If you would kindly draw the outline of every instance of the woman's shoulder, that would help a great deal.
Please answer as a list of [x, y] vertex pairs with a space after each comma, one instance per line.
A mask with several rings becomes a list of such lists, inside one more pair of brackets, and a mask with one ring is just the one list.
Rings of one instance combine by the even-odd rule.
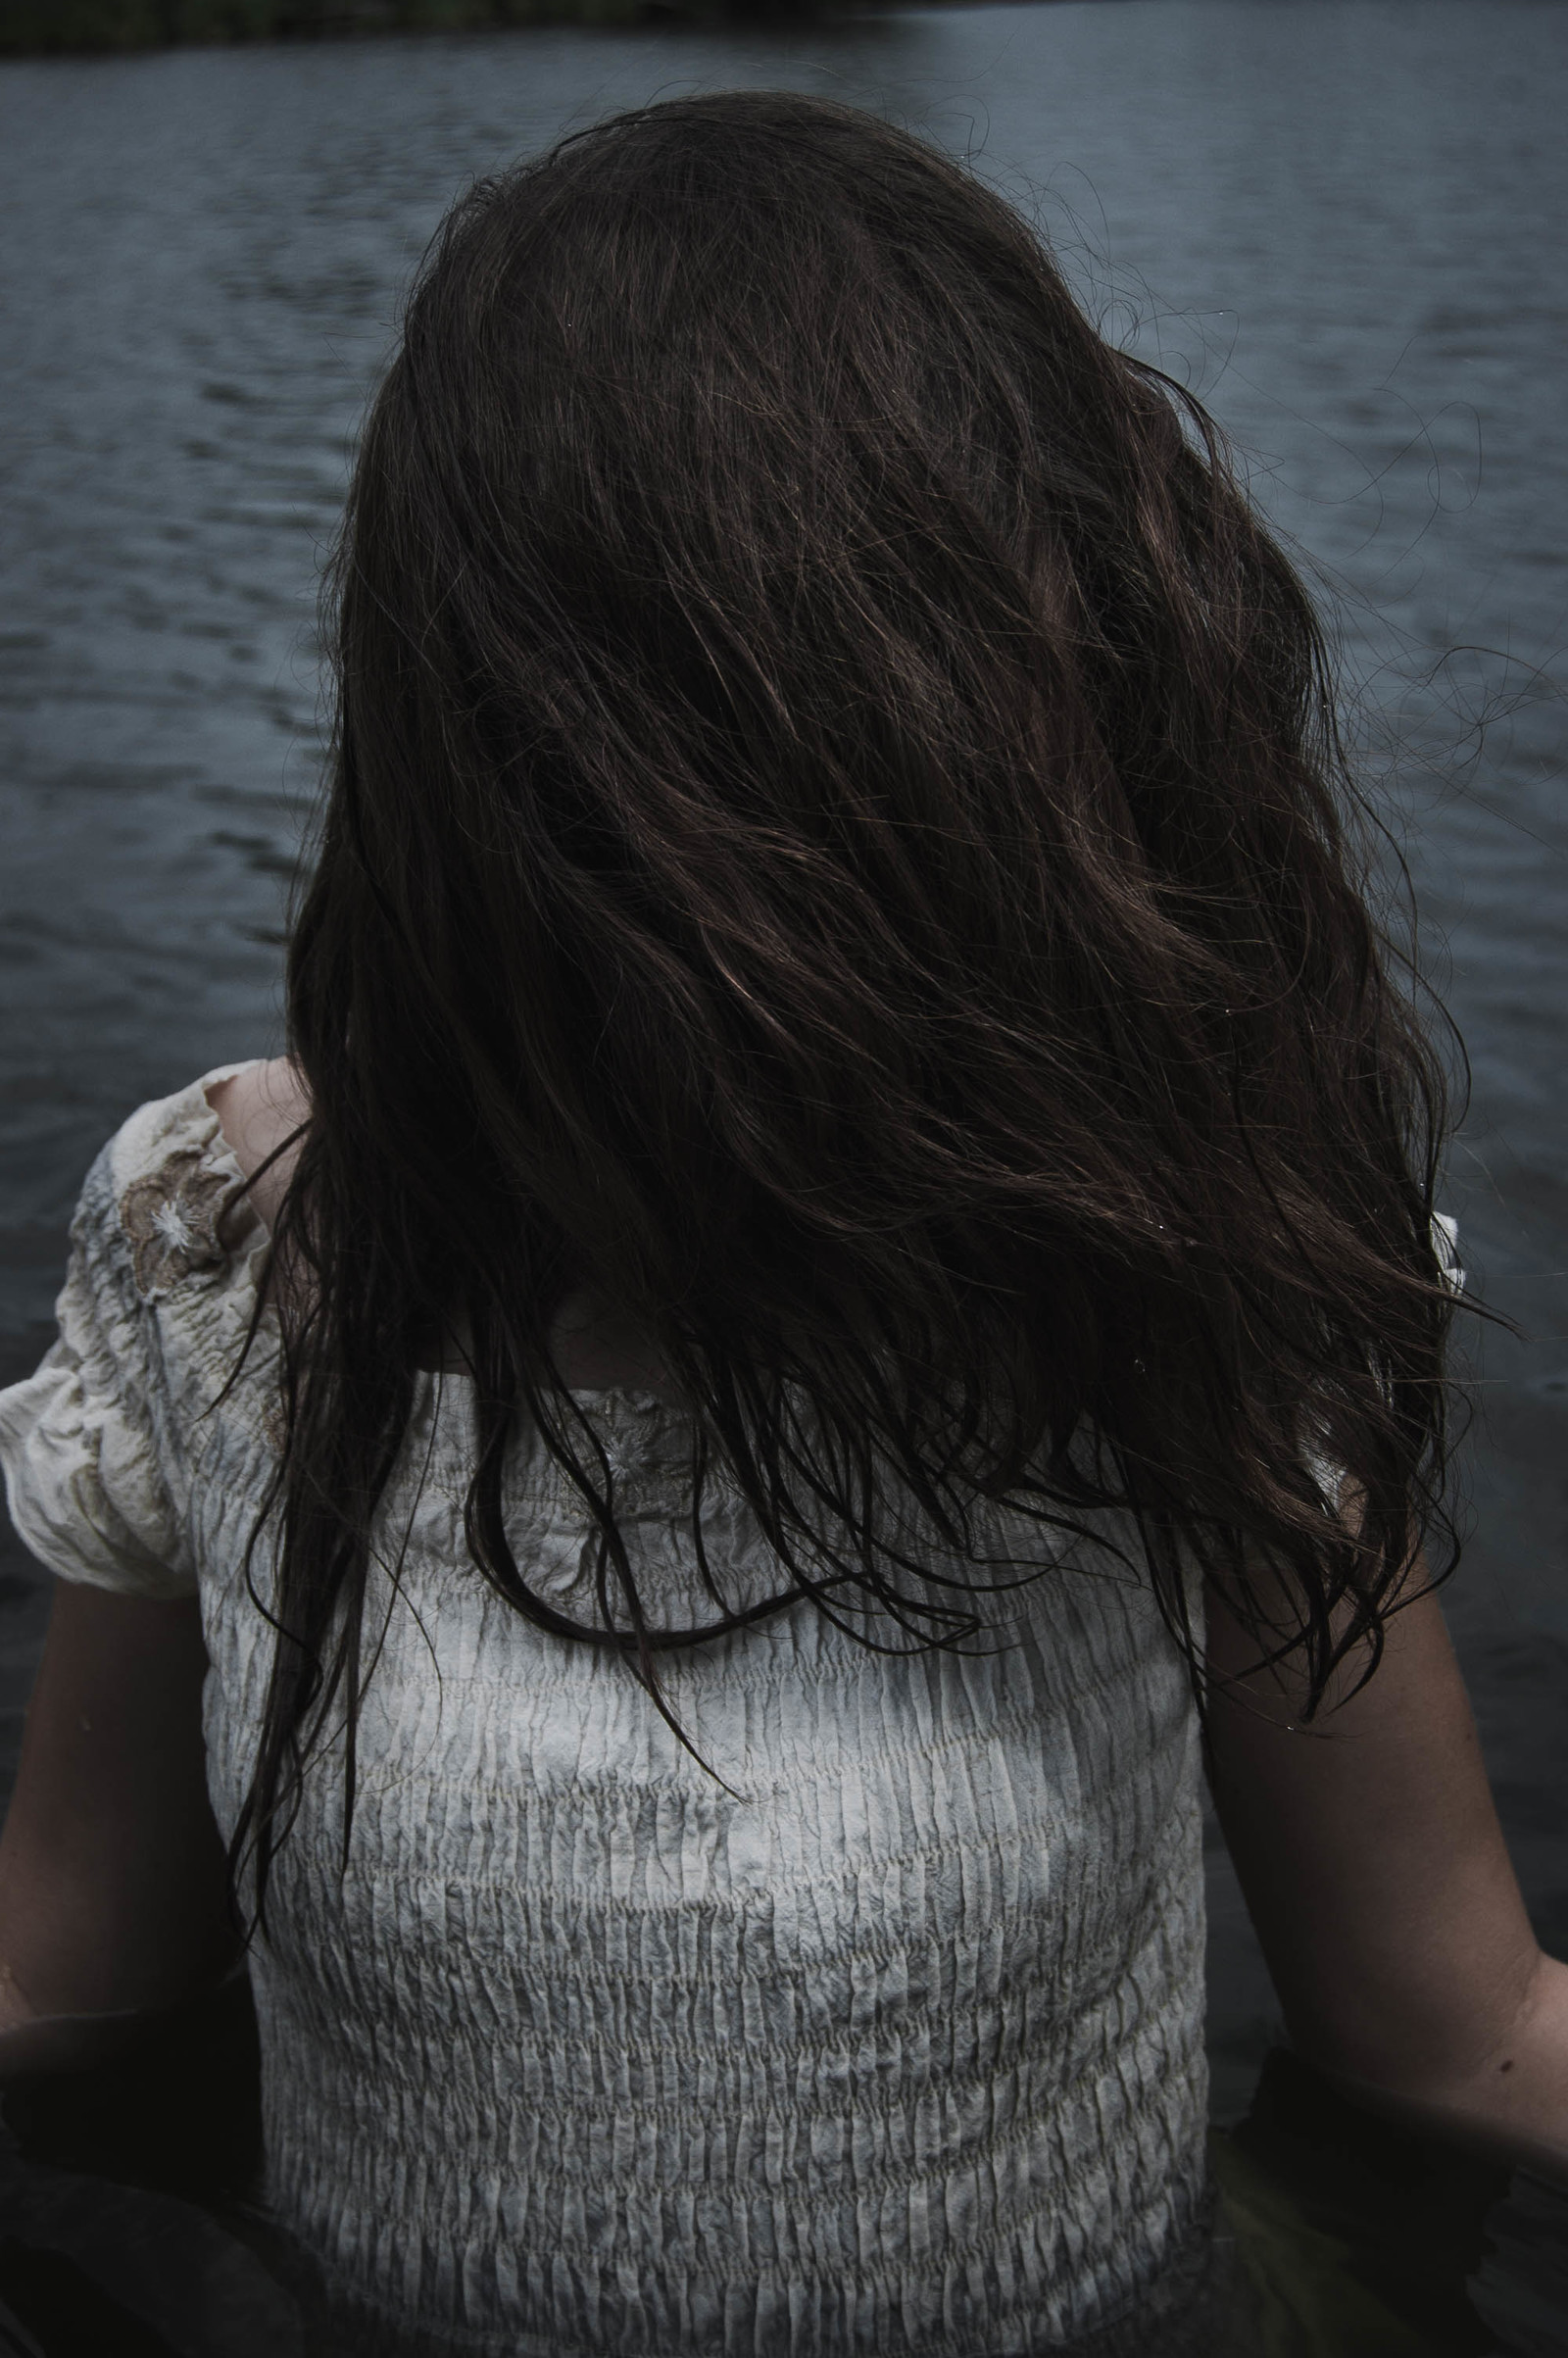
[[231, 1374], [255, 1310], [257, 1271], [269, 1241], [248, 1185], [267, 1105], [281, 1119], [293, 1102], [286, 1071], [253, 1062], [219, 1067], [171, 1095], [137, 1106], [102, 1149], [86, 1179], [72, 1229], [72, 1251], [57, 1306], [58, 1336], [34, 1375], [0, 1393], [0, 1453], [15, 1525], [35, 1557], [63, 1578], [151, 1597], [188, 1595], [197, 1578], [187, 1525], [190, 1443], [213, 1432], [202, 1420]]
[[218, 1126], [218, 1139], [248, 1184], [249, 1201], [266, 1227], [271, 1228], [295, 1159], [293, 1143], [309, 1117], [310, 1099], [302, 1074], [287, 1057], [278, 1057], [222, 1069], [197, 1085]]
[[136, 1293], [149, 1302], [226, 1258], [258, 1223], [264, 1229], [281, 1188], [275, 1164], [263, 1170], [269, 1154], [287, 1141], [304, 1117], [305, 1100], [286, 1059], [255, 1060], [216, 1067], [170, 1096], [144, 1103], [131, 1113], [104, 1148], [87, 1179], [74, 1226], [74, 1240], [89, 1258], [105, 1244], [127, 1252]]

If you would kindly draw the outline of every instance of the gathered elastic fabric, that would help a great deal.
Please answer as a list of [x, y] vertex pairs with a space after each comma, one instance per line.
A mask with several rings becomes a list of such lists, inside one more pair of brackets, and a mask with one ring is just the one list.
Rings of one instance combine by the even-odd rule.
[[[1054, 1541], [1020, 1516], [1010, 1546], [1044, 1569], [994, 1616], [986, 1653], [874, 1653], [807, 1602], [663, 1661], [669, 1703], [718, 1781], [683, 1750], [622, 1663], [528, 1624], [484, 1586], [463, 1544], [469, 1406], [462, 1379], [427, 1377], [376, 1528], [352, 1846], [340, 1875], [341, 1744], [313, 1761], [251, 1968], [262, 2039], [266, 2206], [325, 2350], [516, 2358], [1097, 2358], [1217, 2350], [1226, 2273], [1205, 2154], [1200, 1753], [1185, 1664], [1113, 1538]], [[58, 1342], [35, 1376], [0, 1395], [0, 1449], [18, 1531], [57, 1574], [135, 1595], [198, 1595], [212, 1665], [203, 1701], [210, 1789], [226, 1839], [248, 1785], [270, 1661], [270, 1635], [243, 1566], [276, 1455], [275, 1372], [266, 1317], [241, 1379], [220, 1400], [250, 1323], [267, 1244], [205, 1094], [218, 1073], [134, 1114], [93, 1166], [78, 1208]], [[624, 1536], [653, 1617], [710, 1618], [689, 1527], [690, 1426], [680, 1410], [640, 1392], [578, 1395], [608, 1449]], [[532, 1586], [592, 1619], [594, 1539], [585, 1512], [538, 1443], [523, 1439], [508, 1480], [509, 1535]], [[732, 1602], [779, 1591], [781, 1569], [740, 1497], [719, 1483], [703, 1522], [706, 1548]], [[272, 1566], [265, 1533], [251, 1574], [265, 1601]]]

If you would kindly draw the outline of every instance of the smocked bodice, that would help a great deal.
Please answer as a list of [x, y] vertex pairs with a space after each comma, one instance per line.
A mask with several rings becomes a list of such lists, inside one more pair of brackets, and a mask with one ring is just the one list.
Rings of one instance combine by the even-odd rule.
[[[274, 1938], [251, 1962], [262, 2036], [269, 2206], [323, 2285], [330, 2348], [564, 2358], [1012, 2358], [1058, 2348], [1145, 2353], [1202, 2346], [1206, 2259], [1199, 1753], [1185, 1670], [1141, 1581], [1109, 1545], [1053, 1543], [1015, 1517], [1008, 1550], [1048, 1564], [973, 1656], [876, 1653], [806, 1602], [661, 1662], [668, 1699], [706, 1767], [680, 1746], [622, 1662], [536, 1629], [485, 1587], [463, 1543], [469, 1434], [464, 1382], [428, 1376], [376, 1532], [353, 1840], [340, 1877], [340, 1752], [314, 1763], [271, 1898]], [[226, 1836], [249, 1779], [271, 1646], [243, 1562], [277, 1446], [267, 1328], [241, 1379], [215, 1407], [250, 1317], [264, 1239], [200, 1084], [134, 1115], [96, 1164], [81, 1201], [59, 1342], [37, 1376], [0, 1397], [0, 1437], [22, 1536], [61, 1575], [149, 1594], [199, 1593], [212, 1665], [204, 1701], [211, 1791]], [[668, 1622], [711, 1617], [689, 1530], [690, 1425], [648, 1394], [579, 1395], [605, 1442], [641, 1592]], [[591, 1620], [593, 1536], [582, 1505], [537, 1442], [522, 1442], [508, 1480], [509, 1536], [532, 1585]], [[706, 1548], [732, 1602], [778, 1592], [782, 1572], [742, 1499], [719, 1484], [703, 1516]], [[271, 1561], [264, 1540], [252, 1575], [265, 1599]]]

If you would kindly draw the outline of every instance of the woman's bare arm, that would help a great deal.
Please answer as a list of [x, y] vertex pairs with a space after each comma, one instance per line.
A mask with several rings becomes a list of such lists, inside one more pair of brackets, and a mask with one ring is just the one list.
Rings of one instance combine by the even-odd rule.
[[[60, 1581], [27, 1719], [17, 1785], [0, 1842], [0, 2071], [69, 2061], [121, 2036], [110, 2023], [95, 2033], [80, 2018], [137, 2016], [171, 2007], [221, 1978], [240, 1951], [226, 1908], [224, 1852], [207, 1794], [200, 1704], [207, 1658], [196, 1601], [152, 1601]], [[40, 2028], [67, 2016], [74, 2027]]]
[[[1232, 1856], [1298, 2051], [1377, 2109], [1442, 2130], [1568, 2182], [1568, 1968], [1540, 1952], [1492, 1803], [1472, 1715], [1438, 1600], [1426, 1595], [1402, 1607], [1390, 1623], [1385, 1660], [1368, 1686], [1304, 1729], [1289, 1727], [1298, 1693], [1288, 1678], [1258, 1673], [1212, 1696], [1212, 1790]], [[1258, 1650], [1216, 1600], [1209, 1601], [1209, 1650], [1216, 1672], [1237, 1679]]]

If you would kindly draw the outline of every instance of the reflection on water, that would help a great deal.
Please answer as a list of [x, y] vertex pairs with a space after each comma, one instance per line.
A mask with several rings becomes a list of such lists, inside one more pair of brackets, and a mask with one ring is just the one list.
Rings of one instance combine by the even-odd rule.
[[[93, 1150], [133, 1102], [274, 1042], [280, 900], [318, 760], [312, 601], [358, 415], [389, 337], [399, 289], [448, 200], [471, 176], [612, 108], [700, 86], [791, 83], [887, 109], [963, 151], [1043, 216], [1105, 324], [1201, 390], [1248, 452], [1259, 495], [1338, 583], [1349, 663], [1406, 749], [1392, 802], [1475, 1069], [1474, 1107], [1449, 1187], [1472, 1273], [1535, 1339], [1488, 1347], [1487, 1429], [1472, 1456], [1479, 1539], [1454, 1608], [1510, 1830], [1543, 1932], [1568, 1948], [1568, 1875], [1559, 1841], [1568, 1672], [1568, 1096], [1562, 1085], [1568, 945], [1561, 685], [1568, 598], [1568, 447], [1562, 434], [1565, 16], [1550, 4], [1220, 5], [1139, 1], [903, 14], [792, 34], [527, 32], [0, 68], [6, 528], [0, 771], [7, 805], [0, 945], [10, 1021], [0, 1053], [0, 1350], [14, 1372], [47, 1319], [71, 1199]], [[1255, 2055], [1270, 2006], [1222, 1867], [1215, 1866], [1215, 2039], [1222, 2102]], [[37, 1611], [15, 1558], [0, 1578], [12, 1740]]]

